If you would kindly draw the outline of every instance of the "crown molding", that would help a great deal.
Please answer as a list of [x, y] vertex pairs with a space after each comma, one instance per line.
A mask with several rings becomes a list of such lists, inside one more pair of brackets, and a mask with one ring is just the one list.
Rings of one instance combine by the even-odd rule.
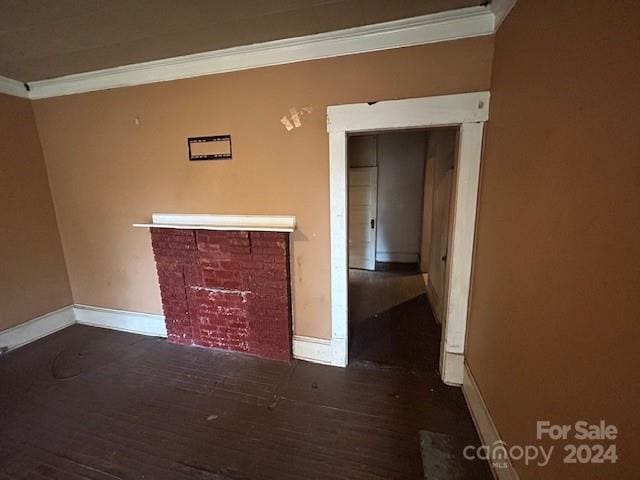
[[29, 98], [29, 92], [23, 83], [6, 77], [0, 76], [0, 93], [23, 98]]
[[[324, 33], [267, 42], [123, 66], [31, 82], [27, 93], [23, 84], [14, 80], [0, 81], [0, 91], [32, 99], [38, 99], [153, 83], [277, 65], [440, 42], [487, 35], [495, 34], [497, 14], [506, 15], [509, 9], [504, 5], [514, 0], [495, 0], [488, 6], [471, 7]], [[499, 4], [495, 11], [494, 4]]]
[[489, 6], [494, 16], [494, 33], [497, 31], [505, 19], [509, 14], [515, 5], [517, 0], [492, 0]]

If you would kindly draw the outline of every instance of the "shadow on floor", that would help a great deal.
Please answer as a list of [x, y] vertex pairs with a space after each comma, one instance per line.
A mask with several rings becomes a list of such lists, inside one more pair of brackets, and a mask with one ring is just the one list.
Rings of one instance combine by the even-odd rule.
[[421, 274], [413, 274], [370, 271], [354, 269], [349, 269], [349, 324], [353, 326], [393, 307], [403, 303], [425, 293], [425, 285]]
[[349, 352], [350, 366], [366, 365], [389, 369], [409, 375], [418, 387], [428, 391], [428, 398], [420, 408], [430, 412], [434, 416], [421, 418], [419, 433], [423, 460], [424, 478], [431, 480], [452, 480], [493, 478], [485, 462], [469, 461], [463, 457], [463, 450], [466, 445], [479, 443], [460, 388], [447, 386], [442, 383], [438, 370], [440, 350], [440, 327], [433, 316], [424, 288], [422, 274], [413, 274], [352, 271], [350, 275], [350, 309]]
[[425, 374], [434, 374], [439, 380], [438, 367], [440, 344], [440, 330], [432, 316], [426, 295], [423, 294], [360, 322], [354, 323], [350, 329], [350, 341], [349, 354], [350, 362], [367, 361], [383, 365], [399, 366]]

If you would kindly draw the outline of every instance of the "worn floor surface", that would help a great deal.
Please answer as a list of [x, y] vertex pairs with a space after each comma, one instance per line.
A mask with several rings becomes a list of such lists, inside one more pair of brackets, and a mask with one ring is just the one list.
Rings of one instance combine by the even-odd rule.
[[[188, 479], [213, 480], [268, 479], [422, 479], [423, 473], [420, 444], [422, 431], [442, 433], [466, 442], [478, 442], [460, 390], [442, 385], [435, 371], [437, 360], [437, 329], [430, 327], [419, 335], [400, 334], [395, 341], [408, 342], [406, 350], [393, 345], [399, 326], [424, 325], [424, 312], [428, 310], [424, 297], [417, 297], [379, 316], [369, 324], [373, 332], [387, 332], [387, 342], [374, 341], [368, 350], [365, 338], [377, 339], [360, 324], [350, 367], [342, 369], [301, 362], [281, 363], [238, 354], [168, 344], [160, 339], [77, 325], [0, 357], [0, 479]], [[490, 478], [484, 463], [461, 462], [465, 479]]]
[[[422, 274], [404, 273], [397, 273], [385, 271], [370, 271], [354, 269], [349, 269], [349, 322], [351, 326], [373, 318], [377, 315], [416, 297], [426, 292]], [[430, 315], [428, 311], [424, 315]]]

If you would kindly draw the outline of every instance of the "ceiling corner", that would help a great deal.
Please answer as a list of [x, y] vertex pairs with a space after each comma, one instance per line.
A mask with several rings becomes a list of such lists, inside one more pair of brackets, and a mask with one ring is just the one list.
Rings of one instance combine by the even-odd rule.
[[29, 91], [26, 84], [19, 81], [2, 76], [0, 76], [0, 93], [23, 98], [29, 98]]
[[494, 33], [496, 33], [501, 25], [505, 19], [509, 14], [515, 5], [517, 0], [492, 0], [490, 4], [490, 8], [494, 16]]

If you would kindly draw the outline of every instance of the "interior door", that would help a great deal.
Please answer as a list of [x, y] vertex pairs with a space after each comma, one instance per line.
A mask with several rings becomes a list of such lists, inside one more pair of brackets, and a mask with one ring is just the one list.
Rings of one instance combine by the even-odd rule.
[[453, 169], [449, 169], [439, 174], [434, 187], [432, 226], [432, 233], [430, 258], [429, 267], [429, 281], [432, 287], [432, 292], [435, 297], [437, 315], [441, 320], [443, 317], [443, 304], [445, 288], [445, 282], [448, 259], [448, 250], [449, 224], [451, 204], [451, 195], [453, 176]]
[[377, 167], [362, 167], [358, 168], [349, 168], [348, 193], [349, 210], [348, 214], [349, 222], [349, 267], [370, 270], [375, 270], [376, 237], [377, 221]]

